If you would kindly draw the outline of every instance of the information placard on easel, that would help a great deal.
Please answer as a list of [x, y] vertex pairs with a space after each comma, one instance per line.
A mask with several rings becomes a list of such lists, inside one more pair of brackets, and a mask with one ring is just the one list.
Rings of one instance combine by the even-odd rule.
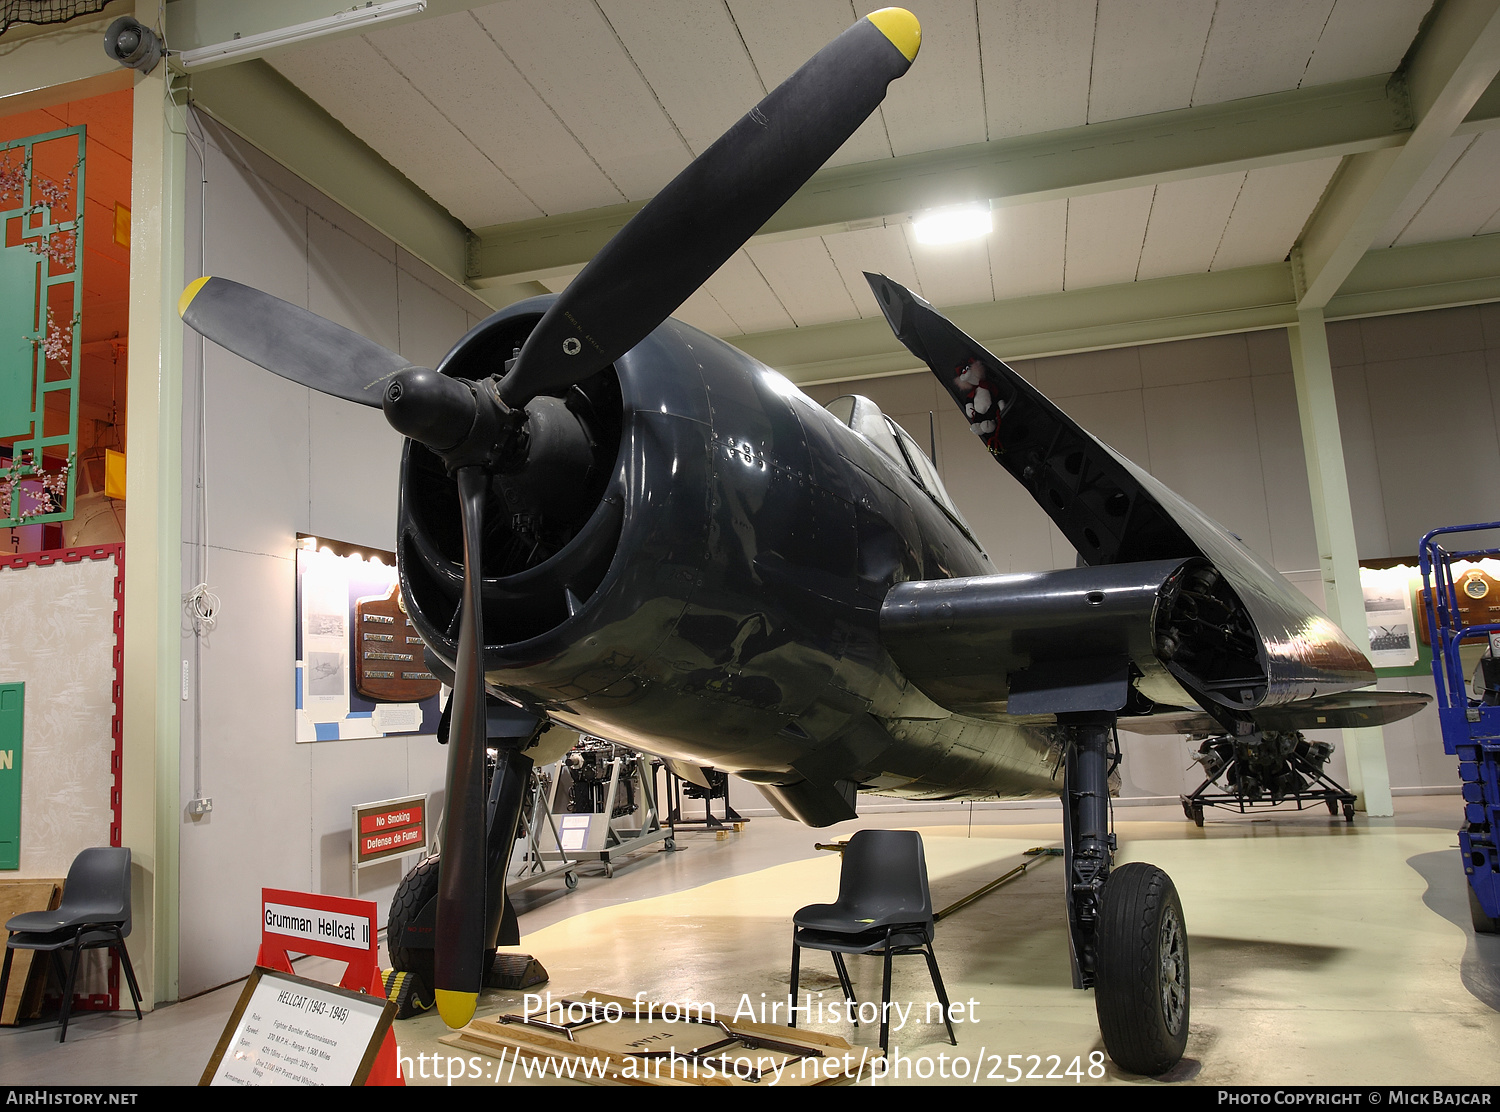
[[199, 1084], [251, 1086], [292, 1085], [364, 1085], [397, 1010], [394, 1003], [384, 998], [344, 989], [258, 966], [249, 979]]

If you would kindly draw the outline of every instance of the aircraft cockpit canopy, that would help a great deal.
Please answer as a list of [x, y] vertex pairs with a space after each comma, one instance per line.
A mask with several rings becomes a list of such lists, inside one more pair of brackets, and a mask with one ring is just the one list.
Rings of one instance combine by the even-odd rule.
[[910, 435], [898, 424], [882, 412], [873, 400], [857, 395], [845, 395], [829, 401], [824, 408], [841, 422], [866, 439], [902, 469], [968, 532], [972, 533], [946, 491], [932, 463]]

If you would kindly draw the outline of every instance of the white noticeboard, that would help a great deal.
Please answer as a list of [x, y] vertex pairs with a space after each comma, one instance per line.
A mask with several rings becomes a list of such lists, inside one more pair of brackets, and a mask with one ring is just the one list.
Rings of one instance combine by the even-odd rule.
[[389, 1000], [258, 967], [247, 984], [199, 1084], [248, 1086], [327, 1085], [345, 1086], [364, 1083], [397, 1009]]

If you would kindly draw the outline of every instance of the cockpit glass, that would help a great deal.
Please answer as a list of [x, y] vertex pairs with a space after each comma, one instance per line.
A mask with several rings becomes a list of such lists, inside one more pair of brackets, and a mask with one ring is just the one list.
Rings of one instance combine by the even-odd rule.
[[848, 395], [831, 400], [824, 408], [846, 425], [860, 434], [913, 478], [968, 531], [968, 526], [948, 495], [935, 468], [910, 435], [882, 412], [874, 402], [862, 396]]

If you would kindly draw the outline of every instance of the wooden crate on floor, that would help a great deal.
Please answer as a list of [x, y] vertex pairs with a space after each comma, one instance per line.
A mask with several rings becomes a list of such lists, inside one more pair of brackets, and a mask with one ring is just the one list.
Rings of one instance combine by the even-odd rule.
[[[14, 1026], [21, 1018], [34, 1018], [39, 1013], [47, 966], [47, 959], [34, 963], [35, 950], [14, 950], [12, 957], [12, 968], [5, 998], [0, 1004], [0, 1025]], [[53, 910], [59, 905], [63, 881], [55, 879], [0, 880], [0, 926], [16, 915], [31, 911]]]

